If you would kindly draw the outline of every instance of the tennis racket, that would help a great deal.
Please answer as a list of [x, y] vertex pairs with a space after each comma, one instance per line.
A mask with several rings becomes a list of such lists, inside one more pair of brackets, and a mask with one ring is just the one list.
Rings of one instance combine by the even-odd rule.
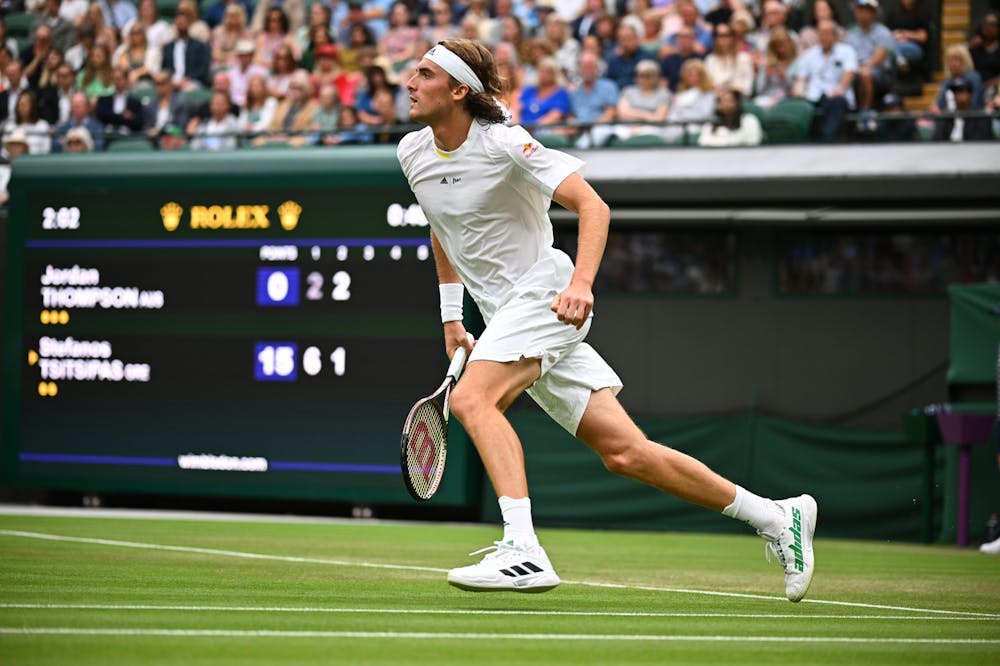
[[450, 394], [464, 367], [467, 352], [464, 347], [458, 347], [454, 353], [444, 381], [434, 393], [417, 401], [410, 411], [404, 423], [401, 441], [400, 464], [405, 485], [411, 496], [418, 501], [427, 501], [434, 495], [440, 485], [446, 460]]

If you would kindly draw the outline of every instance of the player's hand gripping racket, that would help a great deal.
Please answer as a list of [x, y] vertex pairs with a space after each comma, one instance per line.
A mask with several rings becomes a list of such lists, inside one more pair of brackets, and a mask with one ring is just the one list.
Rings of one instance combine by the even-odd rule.
[[418, 501], [428, 501], [437, 490], [442, 478], [446, 459], [450, 393], [463, 371], [467, 353], [466, 348], [459, 346], [454, 353], [445, 380], [434, 393], [418, 401], [410, 411], [404, 423], [401, 441], [401, 456], [400, 461], [404, 482], [411, 496]]

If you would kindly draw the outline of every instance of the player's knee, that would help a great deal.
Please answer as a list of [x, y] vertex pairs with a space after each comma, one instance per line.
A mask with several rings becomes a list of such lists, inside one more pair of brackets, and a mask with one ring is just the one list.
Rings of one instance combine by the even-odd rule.
[[634, 477], [641, 464], [641, 455], [638, 447], [625, 445], [627, 446], [616, 447], [601, 454], [602, 462], [609, 471], [617, 475], [627, 477]]
[[464, 390], [460, 383], [453, 391], [450, 397], [450, 409], [452, 414], [461, 422], [466, 425], [470, 423], [474, 420], [476, 411], [482, 407], [481, 401], [476, 398], [471, 391]]

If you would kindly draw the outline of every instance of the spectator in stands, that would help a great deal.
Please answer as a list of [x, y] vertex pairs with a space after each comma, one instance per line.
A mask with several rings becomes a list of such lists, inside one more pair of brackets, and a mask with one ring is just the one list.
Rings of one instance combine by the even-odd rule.
[[879, 119], [878, 135], [881, 140], [895, 142], [908, 142], [917, 139], [917, 131], [916, 122], [907, 112], [902, 96], [890, 92], [883, 100], [883, 109]]
[[364, 85], [357, 92], [355, 98], [355, 105], [362, 123], [370, 126], [382, 124], [380, 115], [374, 107], [374, 99], [378, 91], [387, 90], [394, 99], [398, 85], [398, 79], [383, 65], [372, 64], [366, 68], [365, 73]]
[[650, 61], [656, 63], [652, 56], [640, 49], [639, 34], [633, 25], [623, 22], [617, 29], [617, 45], [612, 56], [607, 59], [607, 68], [605, 76], [615, 82], [621, 90], [635, 83], [635, 77], [636, 67], [640, 61]]
[[250, 23], [250, 31], [256, 34], [266, 30], [266, 22], [272, 8], [278, 7], [282, 9], [287, 17], [290, 34], [295, 34], [306, 22], [306, 0], [259, 0], [255, 4], [253, 13]]
[[272, 62], [268, 82], [269, 94], [280, 100], [284, 99], [293, 76], [298, 70], [292, 49], [284, 44], [275, 51]]
[[833, 141], [839, 138], [847, 111], [854, 107], [853, 81], [858, 69], [857, 57], [853, 48], [837, 40], [838, 28], [831, 20], [823, 20], [817, 27], [819, 43], [803, 54], [796, 68], [796, 81], [793, 91], [796, 96], [804, 97], [824, 113], [819, 135], [822, 141]]
[[[189, 118], [185, 130], [189, 138], [196, 133], [200, 124], [211, 119], [212, 115], [211, 105], [213, 96], [209, 96], [208, 100], [195, 106], [189, 108]], [[219, 71], [213, 76], [212, 92], [221, 92], [230, 103], [229, 113], [235, 117], [240, 113], [240, 107], [232, 102], [231, 91], [231, 83], [227, 71]]]
[[388, 28], [382, 35], [378, 42], [378, 47], [381, 54], [387, 57], [390, 63], [394, 68], [407, 61], [422, 55], [422, 52], [418, 53], [417, 48], [420, 38], [420, 29], [416, 26], [416, 22], [407, 4], [401, 0], [396, 0], [391, 6], [389, 11]]
[[523, 87], [521, 84], [521, 71], [514, 60], [498, 60], [497, 65], [498, 73], [501, 83], [501, 91], [500, 100], [504, 108], [508, 110], [508, 115], [510, 109], [516, 105], [521, 93]]
[[368, 126], [373, 130], [373, 142], [384, 144], [396, 144], [403, 136], [406, 131], [400, 131], [396, 126], [402, 122], [396, 115], [395, 98], [389, 90], [383, 88], [376, 91], [372, 101], [378, 122]]
[[[12, 163], [21, 156], [31, 152], [26, 133], [22, 130], [15, 130], [4, 134], [3, 145], [3, 157], [10, 163]], [[7, 187], [10, 177], [9, 168], [4, 170], [2, 186], [3, 190], [1, 202], [5, 204], [8, 200]]]
[[88, 153], [94, 151], [94, 142], [92, 136], [86, 127], [79, 126], [71, 129], [67, 132], [64, 143], [64, 152], [71, 153]]
[[818, 34], [817, 27], [822, 20], [832, 20], [838, 27], [838, 34], [837, 41], [843, 41], [844, 37], [840, 18], [835, 5], [827, 0], [815, 0], [812, 6], [810, 18], [806, 26], [799, 31], [799, 40], [798, 49], [801, 54], [818, 44]]
[[51, 29], [43, 24], [36, 29], [33, 40], [23, 50], [20, 57], [24, 77], [28, 80], [29, 87], [35, 89], [39, 88], [39, 79], [43, 71], [46, 60], [53, 50]]
[[[41, 14], [32, 22], [31, 31], [34, 40], [37, 41], [37, 33], [39, 28], [43, 26], [48, 28], [48, 35], [49, 45], [53, 46], [63, 52], [70, 48], [74, 40], [75, 26], [60, 14], [61, 0], [45, 0]], [[22, 55], [22, 62], [27, 65], [28, 61]]]
[[[35, 90], [41, 90], [55, 84], [57, 70], [65, 61], [63, 54], [59, 49], [53, 47], [49, 51], [47, 56], [40, 67], [34, 85]], [[29, 76], [29, 82], [31, 81]]]
[[[993, 137], [991, 120], [985, 116], [971, 117], [960, 116], [956, 117], [943, 117], [935, 120], [934, 140], [956, 142], [991, 140]], [[972, 104], [973, 96], [973, 89], [971, 84], [963, 79], [955, 79], [950, 82], [949, 91], [954, 99], [955, 113], [962, 114], [975, 111]]]
[[[209, 27], [213, 29], [225, 23], [226, 15], [230, 10], [231, 7], [238, 7], [242, 9], [243, 23], [245, 28], [249, 16], [253, 9], [252, 5], [246, 0], [217, 0], [207, 6], [202, 17]], [[239, 36], [237, 39], [244, 38]]]
[[[118, 42], [118, 30], [106, 20], [106, 15], [102, 10], [99, 2], [93, 2], [88, 8], [86, 21], [92, 25], [94, 30], [95, 42], [104, 44], [111, 54], [117, 48]], [[129, 4], [127, 0], [118, 0], [124, 4]]]
[[[320, 44], [314, 44], [314, 30], [320, 28], [329, 39], [325, 43], [335, 43], [331, 30], [332, 15], [329, 7], [322, 2], [314, 2], [309, 6], [307, 23], [294, 32], [293, 37], [305, 62], [307, 53]], [[303, 65], [305, 69], [311, 69], [313, 62]]]
[[312, 87], [308, 74], [299, 69], [292, 76], [287, 91], [287, 96], [279, 103], [269, 128], [270, 136], [256, 139], [255, 144], [270, 142], [283, 142], [293, 146], [305, 145], [311, 139], [305, 133], [315, 130], [314, 116], [318, 105], [312, 98]]
[[308, 32], [307, 41], [300, 60], [299, 65], [305, 70], [310, 71], [316, 66], [316, 51], [326, 46], [335, 46], [332, 34], [326, 26], [318, 25], [308, 26]]
[[677, 92], [680, 81], [682, 67], [689, 59], [699, 59], [703, 57], [695, 51], [696, 40], [694, 30], [687, 26], [682, 26], [676, 34], [675, 45], [660, 61], [662, 74], [671, 92]]
[[534, 37], [530, 42], [529, 55], [529, 60], [521, 62], [521, 80], [522, 88], [537, 85], [537, 65], [543, 58], [554, 57], [555, 51], [555, 46], [543, 36]]
[[739, 52], [736, 47], [734, 32], [729, 24], [720, 24], [715, 26], [713, 50], [705, 57], [705, 65], [708, 72], [716, 86], [722, 88], [730, 87], [736, 89], [744, 96], [750, 95], [752, 91], [754, 78], [754, 69], [752, 59], [749, 53]]
[[596, 34], [597, 23], [599, 18], [603, 17], [606, 13], [604, 0], [586, 0], [584, 8], [579, 17], [571, 22], [570, 27], [571, 33], [578, 41], [582, 42], [587, 35]]
[[635, 84], [627, 86], [622, 90], [617, 106], [616, 117], [619, 122], [633, 123], [616, 127], [615, 134], [620, 139], [641, 135], [663, 135], [663, 127], [634, 124], [639, 122], [664, 123], [668, 116], [671, 99], [670, 91], [660, 84], [660, 67], [654, 60], [642, 60], [637, 63], [635, 69]]
[[239, 126], [242, 132], [249, 134], [257, 134], [267, 131], [271, 125], [278, 106], [278, 100], [269, 94], [265, 76], [259, 74], [251, 77], [248, 83], [245, 103], [238, 118]]
[[95, 100], [100, 96], [109, 94], [113, 91], [112, 76], [112, 66], [108, 47], [98, 41], [91, 49], [83, 69], [79, 72], [77, 80], [77, 87], [88, 95], [91, 100]]
[[698, 142], [700, 146], [717, 147], [742, 146], [755, 146], [760, 144], [762, 139], [762, 130], [756, 115], [742, 111], [742, 95], [738, 89], [725, 87], [718, 90], [716, 97], [716, 118], [702, 128]]
[[55, 80], [53, 84], [41, 89], [39, 93], [39, 115], [48, 121], [50, 125], [57, 126], [70, 118], [70, 99], [76, 91], [76, 76], [68, 63], [63, 62], [56, 70]]
[[356, 111], [353, 107], [348, 106], [341, 109], [337, 130], [323, 136], [322, 142], [325, 145], [371, 144], [372, 138], [366, 127], [360, 123]]
[[571, 35], [566, 21], [556, 13], [552, 13], [546, 18], [545, 23], [542, 27], [545, 38], [555, 47], [554, 57], [563, 74], [568, 80], [575, 81], [578, 75], [577, 66], [581, 49], [580, 43]]
[[31, 154], [48, 154], [51, 150], [50, 124], [38, 116], [37, 100], [35, 93], [31, 90], [24, 90], [18, 95], [15, 110], [15, 115], [5, 124], [5, 136], [16, 130], [22, 130], [26, 135]]
[[183, 127], [187, 124], [189, 113], [188, 107], [181, 92], [173, 87], [170, 74], [165, 71], [160, 71], [153, 76], [154, 88], [154, 98], [145, 108], [145, 115], [144, 126], [151, 137], [156, 137], [168, 124]]
[[600, 63], [598, 56], [589, 52], [585, 52], [580, 55], [578, 67], [580, 76], [579, 82], [571, 92], [571, 115], [577, 122], [585, 125], [577, 141], [577, 146], [583, 148], [603, 145], [613, 132], [609, 125], [616, 119], [619, 90], [614, 82], [608, 79], [599, 77]]
[[334, 85], [326, 84], [319, 87], [319, 91], [317, 99], [317, 108], [314, 116], [314, 120], [317, 130], [324, 135], [334, 132], [338, 125], [341, 106], [339, 100], [339, 95]]
[[95, 106], [95, 114], [97, 118], [105, 127], [106, 131], [116, 134], [123, 135], [140, 132], [143, 128], [145, 118], [141, 102], [129, 93], [128, 69], [122, 67], [118, 67], [113, 70], [112, 81], [113, 88], [110, 94], [98, 97]]
[[341, 43], [338, 48], [341, 65], [348, 73], [361, 74], [361, 55], [364, 50], [376, 48], [373, 33], [365, 24], [353, 24], [348, 33], [348, 41]]
[[74, 72], [79, 72], [84, 66], [96, 40], [95, 30], [93, 24], [86, 20], [78, 26], [75, 43], [66, 51], [64, 55], [66, 62], [70, 64]]
[[424, 37], [429, 43], [436, 44], [440, 41], [457, 36], [459, 31], [458, 27], [454, 22], [454, 17], [451, 3], [446, 0], [433, 0], [430, 4], [431, 14], [431, 24], [424, 28]]
[[180, 90], [190, 90], [208, 85], [211, 67], [211, 50], [207, 43], [193, 37], [190, 33], [190, 28], [196, 16], [189, 3], [182, 0], [178, 5], [175, 15], [174, 26], [177, 37], [163, 47], [162, 68], [172, 73], [172, 84]]
[[896, 77], [894, 65], [894, 56], [895, 42], [889, 29], [877, 20], [879, 5], [877, 0], [856, 0], [854, 11], [856, 23], [846, 32], [846, 43], [855, 50], [858, 62], [858, 71], [855, 83], [857, 98], [857, 105], [862, 117], [859, 121], [859, 129], [870, 132], [874, 127], [874, 122], [869, 116], [871, 111], [882, 97], [894, 87]]
[[734, 33], [734, 43], [738, 52], [748, 52], [754, 60], [755, 52], [749, 40], [749, 38], [756, 26], [753, 16], [746, 10], [741, 9], [732, 13], [732, 17], [728, 23]]
[[214, 90], [209, 103], [210, 115], [208, 119], [200, 123], [195, 132], [191, 142], [191, 149], [196, 150], [206, 150], [210, 151], [231, 150], [237, 148], [239, 128], [236, 117], [231, 114], [231, 101], [224, 91]]
[[[704, 123], [712, 118], [715, 108], [714, 83], [701, 60], [693, 59], [682, 65], [681, 78], [677, 93], [673, 98], [668, 120], [672, 124], [665, 130], [665, 137], [670, 141], [681, 139], [685, 133], [696, 133]], [[685, 127], [679, 123], [691, 120]]]
[[796, 44], [785, 28], [775, 27], [771, 32], [765, 60], [758, 69], [754, 87], [756, 94], [752, 102], [764, 109], [770, 108], [783, 99], [790, 96], [795, 79], [795, 65], [797, 58]]
[[264, 65], [271, 65], [279, 52], [287, 48], [296, 62], [299, 58], [298, 46], [289, 31], [289, 20], [284, 11], [279, 7], [274, 7], [267, 12], [265, 27], [257, 36], [256, 50], [256, 57], [258, 62]]
[[30, 88], [28, 81], [23, 75], [23, 68], [19, 60], [13, 58], [6, 66], [4, 70], [4, 81], [0, 82], [0, 121], [4, 121], [15, 116], [15, 109], [19, 95]]
[[0, 49], [5, 48], [9, 51], [11, 56], [15, 58], [19, 57], [19, 50], [17, 40], [9, 35], [8, 32], [5, 19], [0, 15]]
[[899, 5], [887, 16], [886, 25], [892, 33], [895, 43], [895, 54], [897, 67], [901, 71], [909, 70], [911, 63], [918, 63], [923, 60], [929, 34], [930, 25], [926, 13], [918, 0], [899, 0]]
[[697, 54], [704, 56], [712, 49], [713, 43], [712, 37], [713, 27], [701, 18], [698, 8], [692, 0], [677, 0], [674, 6], [674, 12], [669, 13], [665, 16], [663, 26], [663, 36], [669, 47], [676, 48], [676, 37], [682, 26], [686, 26], [694, 31], [696, 42], [693, 48]]
[[102, 11], [103, 19], [106, 25], [116, 30], [134, 20], [137, 15], [137, 9], [134, 3], [129, 0], [95, 0], [91, 5], [98, 5]]
[[187, 138], [183, 130], [180, 126], [169, 124], [162, 129], [157, 138], [157, 146], [160, 151], [175, 151], [187, 148]]
[[212, 62], [213, 68], [234, 66], [238, 59], [236, 48], [239, 43], [252, 40], [252, 35], [247, 26], [247, 11], [238, 0], [234, 0], [226, 5], [221, 20], [212, 30], [211, 42]]
[[[526, 60], [530, 58], [530, 42], [526, 37], [526, 32], [520, 20], [515, 16], [508, 16], [504, 21], [502, 25], [501, 41], [493, 48], [495, 54], [502, 48], [512, 48], [518, 61]], [[431, 42], [435, 44], [438, 42]]]
[[989, 90], [996, 87], [1000, 81], [1000, 11], [988, 11], [981, 20], [975, 35], [970, 40], [968, 46], [976, 69], [982, 80], [984, 89]]
[[160, 71], [162, 63], [162, 50], [157, 46], [149, 45], [146, 31], [137, 22], [133, 22], [132, 26], [125, 35], [122, 45], [117, 49], [113, 57], [113, 66], [125, 68], [128, 72], [128, 78], [130, 86], [134, 86], [144, 81], [151, 81], [154, 74]]
[[765, 0], [761, 16], [761, 24], [759, 28], [751, 33], [748, 41], [753, 51], [757, 56], [756, 61], [761, 62], [766, 54], [772, 30], [779, 28], [784, 29], [794, 41], [798, 42], [798, 35], [787, 26], [789, 8], [780, 0]]
[[99, 151], [104, 149], [104, 133], [102, 125], [92, 118], [90, 99], [82, 92], [74, 92], [70, 100], [70, 109], [68, 119], [57, 126], [54, 133], [52, 148], [54, 152], [59, 152], [63, 149], [65, 137], [72, 128], [81, 127], [86, 128], [94, 141], [95, 149]]
[[935, 114], [945, 111], [955, 111], [953, 96], [949, 94], [949, 85], [956, 80], [963, 80], [969, 83], [973, 91], [972, 102], [973, 108], [984, 108], [984, 91], [981, 77], [975, 69], [971, 54], [965, 44], [951, 44], [945, 51], [945, 78], [942, 82], [935, 100], [930, 107], [930, 111]]
[[63, 0], [60, 5], [59, 14], [73, 26], [77, 26], [84, 18], [89, 4], [88, 0]]
[[255, 76], [267, 77], [270, 71], [258, 63], [254, 61], [254, 42], [248, 39], [243, 39], [236, 43], [235, 50], [236, 62], [226, 70], [230, 85], [230, 96], [234, 104], [242, 108], [246, 102], [247, 89], [251, 78]]
[[123, 34], [127, 34], [133, 26], [138, 25], [145, 30], [148, 44], [161, 50], [168, 43], [174, 38], [173, 30], [169, 23], [161, 18], [155, 0], [140, 0], [138, 6], [138, 14], [136, 19], [122, 28]]
[[[211, 40], [211, 29], [205, 21], [200, 18], [200, 4], [195, 0], [178, 0], [175, 13], [182, 10], [188, 14], [190, 18], [188, 33], [192, 39], [196, 39], [208, 45]], [[176, 25], [173, 32], [176, 38]]]
[[523, 124], [530, 127], [536, 127], [533, 133], [535, 136], [547, 134], [543, 127], [563, 124], [570, 116], [572, 108], [569, 92], [565, 86], [562, 73], [554, 57], [546, 57], [539, 61], [537, 68], [537, 84], [533, 86], [526, 86], [522, 91], [517, 103], [512, 110], [512, 124]]
[[315, 88], [321, 89], [325, 86], [332, 86], [338, 94], [338, 104], [354, 106], [358, 89], [363, 80], [361, 76], [353, 73], [348, 73], [340, 66], [337, 47], [332, 44], [327, 44], [320, 47], [316, 53], [316, 63], [312, 71], [312, 76]]

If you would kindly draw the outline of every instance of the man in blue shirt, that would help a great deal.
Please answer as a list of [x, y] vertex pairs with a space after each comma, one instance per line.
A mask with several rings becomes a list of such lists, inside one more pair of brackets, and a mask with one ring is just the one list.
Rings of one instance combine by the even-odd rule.
[[634, 75], [636, 66], [640, 60], [654, 59], [652, 55], [640, 48], [639, 36], [632, 24], [622, 23], [618, 28], [616, 35], [617, 43], [613, 56], [608, 59], [608, 65], [605, 77], [615, 82], [620, 90], [635, 83]]
[[859, 66], [856, 87], [859, 109], [862, 113], [871, 109], [875, 105], [875, 100], [879, 99], [893, 87], [896, 78], [893, 60], [895, 41], [890, 30], [877, 20], [878, 0], [858, 0], [854, 8], [856, 24], [847, 31], [845, 40], [856, 52]]
[[618, 86], [610, 79], [598, 77], [600, 60], [593, 52], [583, 52], [579, 59], [578, 66], [580, 82], [571, 93], [571, 105], [573, 118], [578, 122], [591, 126], [584, 129], [577, 143], [578, 147], [585, 148], [603, 144], [610, 135], [611, 129], [606, 125], [615, 119], [619, 93]]

